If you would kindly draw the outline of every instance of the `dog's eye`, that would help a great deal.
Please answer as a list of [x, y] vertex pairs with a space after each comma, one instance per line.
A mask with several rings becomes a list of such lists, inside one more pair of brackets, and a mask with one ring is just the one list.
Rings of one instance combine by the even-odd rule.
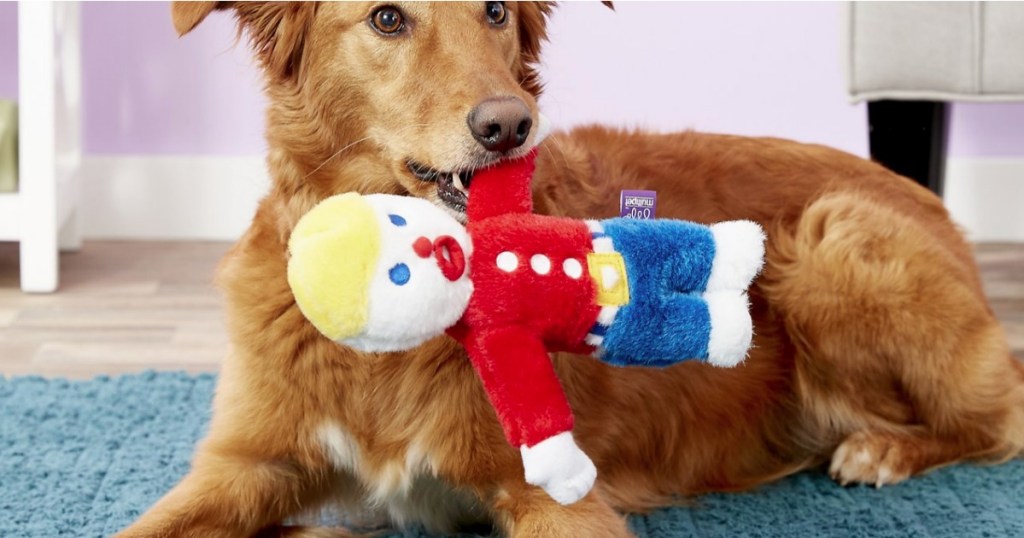
[[488, 19], [491, 24], [498, 26], [504, 25], [507, 20], [507, 10], [504, 2], [500, 1], [488, 1], [485, 6], [485, 11]]
[[389, 214], [388, 217], [391, 223], [398, 227], [406, 226], [407, 222], [406, 219], [399, 215], [395, 214]]
[[405, 28], [405, 22], [403, 14], [397, 8], [390, 6], [385, 6], [376, 10], [371, 14], [370, 23], [373, 28], [384, 35], [394, 35], [399, 33]]
[[401, 286], [406, 284], [410, 280], [411, 274], [409, 267], [403, 263], [399, 263], [389, 269], [389, 279], [395, 284]]

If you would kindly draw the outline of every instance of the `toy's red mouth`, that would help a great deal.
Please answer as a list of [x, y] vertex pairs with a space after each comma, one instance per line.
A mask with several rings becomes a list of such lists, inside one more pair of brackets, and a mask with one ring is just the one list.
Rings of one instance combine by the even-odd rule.
[[425, 237], [420, 237], [414, 242], [413, 249], [419, 256], [425, 258], [433, 255], [442, 274], [450, 281], [456, 281], [465, 273], [466, 265], [465, 256], [461, 246], [455, 238], [445, 235], [437, 238], [432, 242]]

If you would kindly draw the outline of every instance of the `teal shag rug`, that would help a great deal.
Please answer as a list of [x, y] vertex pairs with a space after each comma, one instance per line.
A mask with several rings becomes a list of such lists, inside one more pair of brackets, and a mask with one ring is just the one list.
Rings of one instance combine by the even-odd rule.
[[[28, 377], [0, 380], [0, 537], [107, 537], [128, 525], [186, 473], [195, 442], [204, 434], [209, 418], [214, 376], [151, 372], [136, 375], [79, 382]], [[706, 495], [695, 500], [691, 507], [666, 509], [630, 519], [630, 526], [642, 538], [737, 536], [762, 537], [1024, 537], [1024, 460], [997, 466], [960, 465], [879, 490], [868, 486], [841, 488], [820, 472], [803, 473], [747, 493]], [[426, 536], [413, 532], [405, 536]]]

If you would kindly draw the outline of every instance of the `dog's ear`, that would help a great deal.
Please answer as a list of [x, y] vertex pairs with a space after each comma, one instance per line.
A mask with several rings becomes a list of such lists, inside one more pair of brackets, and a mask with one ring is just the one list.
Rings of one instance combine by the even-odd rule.
[[287, 79], [297, 75], [301, 62], [302, 53], [317, 7], [316, 2], [236, 2], [234, 6], [240, 26], [240, 31], [248, 34], [251, 45], [261, 62], [268, 77]]
[[183, 36], [192, 30], [202, 22], [211, 12], [219, 7], [223, 8], [226, 2], [204, 1], [200, 2], [180, 1], [174, 1], [171, 5], [172, 18], [175, 29], [178, 32], [179, 36]]
[[212, 11], [222, 9], [233, 9], [238, 21], [240, 34], [246, 34], [269, 79], [289, 79], [297, 74], [305, 41], [317, 7], [315, 2], [177, 2], [172, 3], [172, 15], [176, 30], [183, 36], [203, 21]]
[[547, 39], [546, 28], [547, 18], [551, 11], [553, 6], [552, 2], [518, 2], [518, 29], [520, 41], [520, 71], [522, 75], [522, 84], [525, 89], [535, 96], [539, 95], [543, 88], [536, 70], [542, 44]]

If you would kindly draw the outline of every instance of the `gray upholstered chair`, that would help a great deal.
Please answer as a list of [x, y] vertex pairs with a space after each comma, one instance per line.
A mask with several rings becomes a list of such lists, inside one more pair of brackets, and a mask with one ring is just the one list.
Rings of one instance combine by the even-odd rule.
[[1024, 100], [1024, 2], [853, 2], [848, 6], [846, 44], [849, 94], [856, 101], [868, 101], [871, 155], [876, 160], [928, 187], [938, 194], [942, 193], [949, 101], [999, 101]]

